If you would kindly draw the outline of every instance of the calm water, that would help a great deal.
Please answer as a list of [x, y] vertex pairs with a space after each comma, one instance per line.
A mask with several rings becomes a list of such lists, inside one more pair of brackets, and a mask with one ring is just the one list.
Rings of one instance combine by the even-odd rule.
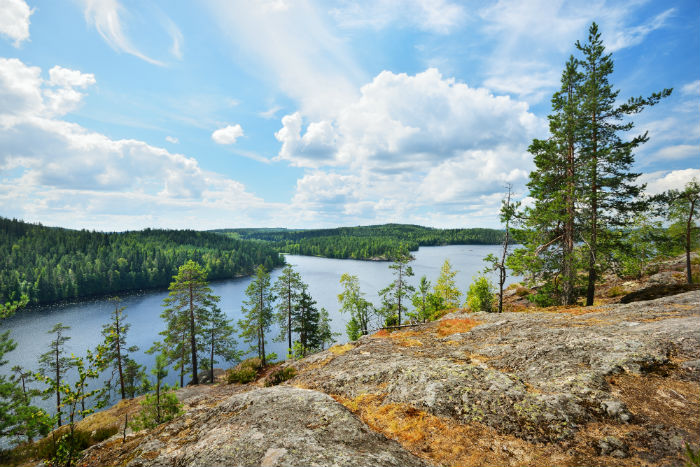
[[[66, 346], [68, 352], [83, 356], [86, 349], [93, 348], [102, 341], [101, 331], [115, 305], [107, 300], [100, 299], [81, 303], [57, 305], [23, 311], [1, 323], [1, 331], [10, 330], [11, 336], [18, 344], [16, 350], [6, 355], [8, 362], [1, 370], [6, 374], [14, 364], [36, 370], [39, 355], [47, 350], [52, 336], [47, 333], [58, 321], [72, 328], [68, 333], [71, 337]], [[342, 333], [339, 342], [345, 342], [345, 323], [349, 317], [339, 314], [337, 296], [340, 292], [340, 276], [346, 272], [359, 277], [362, 290], [368, 299], [378, 305], [380, 301], [377, 292], [393, 280], [388, 262], [379, 262], [331, 259], [288, 255], [287, 262], [295, 267], [309, 287], [311, 294], [320, 307], [325, 307], [330, 315], [333, 330]], [[456, 279], [459, 288], [464, 293], [474, 275], [484, 268], [483, 258], [489, 253], [498, 253], [500, 246], [467, 245], [462, 246], [422, 247], [415, 254], [416, 259], [412, 264], [415, 276], [411, 278], [413, 284], [417, 285], [421, 276], [425, 275], [434, 285], [442, 264], [447, 257], [458, 272]], [[141, 348], [133, 357], [140, 363], [152, 367], [155, 357], [144, 353], [154, 341], [160, 339], [159, 332], [165, 327], [160, 317], [163, 300], [167, 295], [167, 291], [151, 291], [122, 297], [122, 306], [126, 307], [127, 320], [131, 325], [127, 341], [129, 345], [136, 345]], [[244, 292], [252, 278], [248, 277], [211, 283], [213, 292], [221, 297], [220, 307], [234, 322], [242, 317], [241, 306], [245, 297]], [[266, 351], [276, 352], [281, 358], [286, 355], [286, 344], [271, 341], [266, 347]], [[174, 384], [178, 379], [176, 372], [171, 370], [167, 381]], [[273, 283], [281, 271], [280, 267], [271, 273]], [[279, 332], [277, 327], [273, 327], [270, 339]], [[42, 403], [51, 411], [51, 402]]]

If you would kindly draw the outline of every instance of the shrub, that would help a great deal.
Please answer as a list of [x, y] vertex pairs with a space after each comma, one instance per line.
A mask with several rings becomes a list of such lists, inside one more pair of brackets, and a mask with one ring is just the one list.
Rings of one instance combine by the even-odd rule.
[[484, 276], [477, 276], [471, 284], [467, 293], [466, 306], [472, 311], [485, 311], [489, 312], [493, 311], [494, 293], [494, 288], [490, 281]]
[[515, 294], [519, 297], [525, 297], [529, 295], [530, 295], [530, 289], [529, 289], [526, 287], [521, 286], [517, 286]]
[[292, 378], [296, 375], [296, 370], [292, 367], [287, 367], [278, 370], [274, 372], [266, 379], [265, 384], [266, 387], [274, 386], [279, 384]]
[[626, 293], [626, 291], [624, 287], [617, 285], [612, 287], [606, 292], [606, 296], [610, 298], [619, 296], [627, 294]]
[[242, 369], [246, 368], [255, 370], [256, 372], [262, 369], [262, 362], [260, 358], [256, 357], [247, 359], [242, 362], [235, 367], [235, 369]]
[[227, 376], [227, 382], [230, 384], [236, 383], [239, 384], [246, 384], [255, 380], [257, 377], [258, 372], [254, 369], [249, 367], [245, 367], [241, 368], [235, 368], [228, 371]]
[[147, 394], [141, 404], [142, 408], [130, 426], [135, 431], [153, 428], [160, 424], [171, 420], [182, 413], [182, 403], [179, 402], [174, 392], [166, 388], [161, 391], [159, 401], [155, 393]]
[[398, 321], [398, 315], [394, 314], [391, 315], [386, 317], [385, 320], [384, 326], [387, 327], [396, 326], [399, 324]]
[[119, 431], [119, 427], [113, 424], [112, 426], [97, 428], [92, 435], [92, 442], [98, 443], [107, 439], [114, 435]]

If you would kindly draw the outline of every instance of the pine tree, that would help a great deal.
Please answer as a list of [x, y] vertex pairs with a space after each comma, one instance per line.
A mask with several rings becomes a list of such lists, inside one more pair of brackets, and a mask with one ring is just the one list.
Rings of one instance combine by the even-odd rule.
[[44, 393], [44, 400], [55, 394], [56, 398], [56, 418], [58, 428], [62, 425], [61, 385], [66, 372], [69, 368], [71, 363], [70, 359], [66, 356], [65, 347], [65, 343], [71, 338], [65, 335], [65, 331], [69, 330], [70, 326], [63, 326], [62, 323], [57, 323], [48, 333], [55, 336], [49, 345], [49, 350], [39, 356], [39, 372], [37, 377], [42, 379], [48, 386]]
[[278, 278], [273, 287], [273, 292], [279, 301], [277, 317], [280, 327], [280, 333], [279, 340], [283, 340], [287, 337], [288, 347], [288, 352], [291, 354], [293, 346], [292, 337], [292, 314], [294, 309], [298, 302], [302, 285], [301, 277], [290, 264], [283, 269], [281, 274]]
[[633, 150], [648, 140], [647, 132], [628, 141], [622, 140], [619, 133], [629, 131], [635, 126], [632, 121], [624, 121], [627, 116], [639, 113], [647, 106], [652, 106], [671, 94], [672, 89], [665, 89], [646, 98], [631, 98], [624, 104], [616, 106], [619, 90], [614, 90], [609, 78], [613, 72], [614, 66], [611, 54], [607, 54], [595, 21], [590, 27], [587, 43], [581, 44], [578, 40], [575, 47], [584, 55], [580, 63], [584, 77], [581, 89], [581, 113], [582, 117], [581, 152], [583, 163], [581, 178], [587, 188], [582, 194], [581, 201], [587, 218], [583, 239], [588, 249], [588, 282], [586, 298], [586, 306], [592, 306], [599, 265], [597, 257], [600, 247], [605, 247], [600, 237], [605, 235], [605, 229], [623, 227], [628, 224], [631, 217], [644, 206], [634, 203], [643, 187], [634, 184], [639, 174], [630, 171], [634, 161]]
[[207, 364], [203, 365], [209, 372], [209, 382], [214, 384], [214, 364], [218, 363], [215, 359], [216, 356], [220, 357], [225, 361], [230, 362], [240, 359], [240, 353], [237, 349], [237, 342], [234, 337], [235, 331], [231, 323], [218, 306], [213, 306], [208, 314], [205, 327], [206, 345], [209, 355], [209, 360], [202, 362]]
[[692, 219], [700, 214], [700, 185], [696, 179], [693, 179], [686, 184], [683, 190], [670, 190], [656, 198], [664, 204], [667, 219], [678, 223], [683, 226], [683, 243], [686, 259], [686, 276], [688, 285], [693, 283], [690, 255], [693, 237], [697, 239], [697, 225]]
[[410, 293], [415, 291], [415, 288], [407, 282], [407, 278], [414, 276], [412, 268], [407, 264], [415, 259], [406, 248], [402, 248], [395, 257], [393, 263], [389, 267], [393, 272], [395, 279], [390, 285], [380, 291], [379, 294], [382, 298], [385, 305], [385, 309], [384, 313], [387, 318], [394, 315], [394, 310], [397, 315], [397, 325], [401, 325], [402, 310], [406, 308], [406, 299]]
[[[119, 307], [119, 298], [114, 298], [115, 308], [110, 317], [110, 322], [103, 326], [102, 334], [104, 337], [104, 343], [107, 348], [106, 361], [113, 366], [113, 377], [115, 372], [118, 377], [118, 383], [122, 400], [126, 398], [126, 386], [124, 372], [125, 363], [128, 358], [128, 353], [132, 353], [138, 351], [138, 346], [127, 346], [126, 341], [126, 337], [131, 325], [125, 322], [126, 318], [123, 312], [126, 307]], [[112, 388], [111, 379], [106, 382], [108, 388]]]
[[336, 333], [332, 331], [330, 324], [330, 320], [328, 312], [325, 308], [321, 308], [320, 312], [319, 321], [318, 331], [320, 346], [320, 350], [324, 350], [326, 346], [333, 343], [336, 337], [340, 336], [340, 333]]
[[429, 296], [431, 284], [425, 275], [420, 278], [418, 289], [412, 297], [412, 303], [415, 309], [415, 313], [411, 316], [414, 318], [425, 323], [430, 317]]
[[256, 275], [246, 290], [246, 296], [249, 298], [244, 303], [242, 310], [244, 314], [244, 319], [239, 321], [240, 336], [246, 342], [250, 344], [250, 350], [257, 352], [263, 366], [266, 366], [265, 339], [265, 335], [270, 329], [274, 316], [272, 308], [272, 304], [274, 297], [271, 291], [270, 280], [269, 274], [261, 264], [256, 270]]
[[502, 312], [503, 306], [503, 289], [506, 279], [506, 263], [510, 239], [510, 223], [513, 218], [518, 207], [518, 203], [512, 203], [511, 199], [512, 191], [512, 186], [508, 183], [507, 190], [507, 194], [502, 202], [501, 213], [501, 222], [505, 224], [505, 233], [502, 245], [502, 253], [500, 259], [491, 253], [483, 260], [491, 265], [484, 272], [498, 271], [499, 275], [499, 290], [498, 313]]
[[442, 299], [444, 308], [456, 308], [460, 306], [460, 301], [461, 293], [457, 287], [454, 279], [458, 271], [453, 271], [451, 264], [447, 258], [441, 267], [441, 271], [434, 288], [435, 294]]
[[[198, 352], [201, 347], [203, 327], [210, 309], [221, 299], [214, 295], [206, 280], [207, 276], [203, 268], [195, 262], [191, 260], [179, 268], [178, 273], [169, 287], [170, 293], [164, 300], [165, 309], [161, 315], [167, 325], [165, 342], [172, 345], [171, 349], [180, 355], [181, 381], [182, 386], [185, 366], [184, 355], [184, 348], [188, 347], [189, 361], [192, 371], [192, 384], [199, 384], [198, 373]], [[168, 341], [168, 337], [175, 338]]]
[[313, 350], [321, 347], [323, 337], [319, 331], [320, 319], [321, 317], [316, 306], [316, 302], [308, 292], [308, 287], [304, 284], [299, 295], [299, 299], [293, 311], [293, 320], [292, 318], [293, 331], [298, 334], [298, 347], [301, 358], [305, 356]]

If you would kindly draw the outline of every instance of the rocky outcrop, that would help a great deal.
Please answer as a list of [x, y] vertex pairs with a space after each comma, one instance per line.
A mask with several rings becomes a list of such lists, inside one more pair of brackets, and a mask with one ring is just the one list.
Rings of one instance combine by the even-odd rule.
[[254, 386], [220, 385], [208, 389], [186, 388], [178, 394], [186, 403], [186, 414], [149, 432], [130, 434], [125, 443], [115, 438], [88, 450], [83, 465], [592, 465], [681, 465], [685, 443], [698, 447], [700, 431], [700, 291], [649, 301], [584, 308], [559, 308], [530, 312], [491, 314], [454, 313], [434, 322], [390, 333], [384, 331], [343, 346], [337, 346], [294, 363], [297, 375], [282, 385], [265, 389]]
[[87, 451], [82, 461], [82, 465], [117, 465], [146, 466], [173, 465], [183, 466], [252, 465], [270, 466], [277, 465], [321, 465], [360, 466], [375, 465], [398, 466], [418, 466], [429, 465], [425, 461], [407, 452], [397, 443], [371, 430], [348, 410], [328, 396], [319, 392], [286, 386], [261, 388], [232, 395], [212, 407], [208, 406], [205, 396], [198, 405], [192, 400], [187, 414], [148, 433], [132, 435], [125, 443], [117, 439]]

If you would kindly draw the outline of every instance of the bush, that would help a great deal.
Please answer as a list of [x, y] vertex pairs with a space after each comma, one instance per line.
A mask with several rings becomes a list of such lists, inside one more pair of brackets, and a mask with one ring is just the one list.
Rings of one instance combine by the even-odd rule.
[[[135, 431], [154, 428], [160, 424], [173, 419], [182, 413], [182, 403], [179, 402], [174, 392], [166, 388], [160, 392], [160, 401], [158, 401], [155, 393], [148, 394], [141, 403], [142, 409], [137, 415], [134, 421], [129, 426]], [[158, 420], [158, 405], [160, 405], [160, 420]]]
[[98, 443], [107, 439], [114, 435], [119, 431], [119, 427], [115, 425], [96, 429], [92, 435], [92, 442]]
[[287, 367], [278, 370], [274, 372], [266, 379], [265, 383], [265, 387], [268, 387], [278, 385], [292, 378], [296, 375], [296, 370], [292, 367]]
[[248, 369], [252, 369], [257, 372], [262, 369], [262, 362], [260, 358], [256, 357], [247, 359], [237, 365], [234, 369], [242, 369], [246, 368]]
[[625, 295], [626, 291], [624, 287], [617, 285], [612, 287], [606, 292], [606, 296], [610, 298], [616, 297], [618, 296]]
[[390, 316], [386, 316], [384, 326], [387, 327], [396, 326], [399, 324], [398, 321], [398, 315], [394, 314]]
[[237, 369], [232, 369], [228, 371], [227, 376], [227, 382], [230, 384], [236, 383], [239, 384], [245, 384], [249, 383], [253, 381], [257, 378], [258, 373], [255, 369], [248, 367]]
[[557, 300], [558, 292], [555, 286], [551, 283], [547, 283], [537, 289], [536, 288], [536, 293], [528, 295], [527, 299], [539, 307], [547, 307], [552, 306], [557, 304]]
[[474, 279], [467, 293], [466, 306], [472, 311], [484, 311], [489, 312], [493, 311], [494, 293], [494, 288], [490, 281], [484, 276], [479, 276]]

